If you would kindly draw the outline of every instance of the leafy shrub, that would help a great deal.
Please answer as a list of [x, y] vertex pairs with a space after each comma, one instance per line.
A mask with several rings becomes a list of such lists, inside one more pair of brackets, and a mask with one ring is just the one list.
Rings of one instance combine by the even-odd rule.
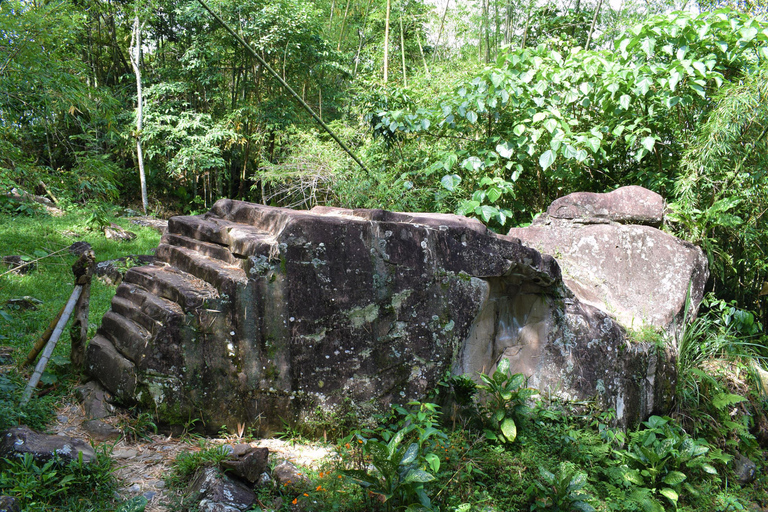
[[440, 458], [435, 452], [434, 438], [445, 438], [445, 434], [434, 426], [438, 415], [437, 406], [433, 404], [412, 402], [410, 406], [418, 406], [412, 413], [401, 408], [396, 409], [402, 416], [394, 426], [381, 428], [377, 433], [381, 439], [365, 437], [360, 433], [354, 435], [361, 443], [363, 452], [373, 467], [374, 471], [366, 469], [347, 469], [342, 472], [347, 478], [378, 497], [388, 511], [401, 507], [411, 510], [434, 510], [424, 485], [436, 480], [435, 474], [440, 470]]
[[104, 510], [115, 510], [116, 501], [114, 495], [117, 488], [117, 481], [113, 473], [112, 461], [109, 454], [110, 446], [104, 445], [97, 453], [97, 459], [89, 463], [84, 463], [81, 455], [77, 460], [65, 462], [56, 457], [44, 463], [37, 462], [30, 453], [16, 459], [4, 459], [0, 464], [0, 493], [14, 497], [26, 512], [46, 511], [56, 508], [66, 509], [71, 511]]
[[527, 411], [526, 401], [538, 392], [525, 386], [527, 379], [522, 373], [512, 374], [507, 359], [502, 358], [492, 376], [481, 373], [480, 377], [484, 384], [476, 386], [485, 396], [487, 401], [482, 407], [485, 417], [486, 427], [485, 434], [488, 439], [505, 443], [512, 443], [517, 436], [517, 425], [516, 420]]
[[587, 502], [590, 497], [584, 490], [587, 482], [586, 474], [577, 472], [573, 467], [561, 462], [557, 473], [548, 472], [543, 466], [539, 468], [541, 478], [535, 482], [535, 486], [529, 489], [529, 494], [535, 496], [535, 500], [531, 507], [531, 511], [537, 511], [542, 510], [560, 512], [592, 512], [596, 510]]

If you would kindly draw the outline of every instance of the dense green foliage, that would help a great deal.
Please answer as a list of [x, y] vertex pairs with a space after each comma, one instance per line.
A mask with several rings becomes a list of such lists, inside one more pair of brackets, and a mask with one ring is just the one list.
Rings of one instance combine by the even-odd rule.
[[[765, 2], [748, 0], [623, 2], [620, 10], [598, 1], [537, 3], [488, 0], [450, 3], [415, 0], [217, 0], [209, 2], [365, 162], [364, 172], [313, 122], [255, 59], [211, 19], [197, 1], [106, 2], [4, 0], [0, 2], [0, 239], [5, 253], [40, 260], [32, 273], [0, 275], [0, 300], [28, 295], [43, 301], [36, 310], [0, 309], [0, 344], [11, 346], [18, 362], [66, 299], [73, 257], [66, 252], [73, 231], [93, 245], [99, 260], [149, 251], [159, 238], [148, 229], [118, 248], [97, 231], [115, 219], [113, 204], [140, 205], [137, 141], [142, 144], [152, 213], [202, 212], [221, 196], [305, 209], [317, 204], [460, 213], [476, 217], [497, 231], [527, 223], [557, 197], [577, 190], [603, 192], [625, 185], [642, 185], [662, 194], [670, 204], [665, 229], [700, 246], [708, 253], [712, 278], [701, 315], [675, 339], [680, 352], [676, 409], [627, 434], [611, 429], [610, 415], [583, 415], [545, 401], [529, 410], [535, 392], [501, 366], [478, 386], [456, 377], [440, 389], [453, 389], [452, 410], [441, 426], [431, 403], [398, 412], [339, 446], [339, 463], [317, 476], [318, 490], [298, 497], [265, 490], [264, 499], [303, 500], [308, 511], [319, 501], [333, 510], [417, 509], [474, 510], [489, 506], [499, 510], [741, 510], [752, 501], [766, 507], [764, 475], [750, 489], [733, 486], [728, 460], [738, 452], [757, 457], [761, 452], [758, 438], [768, 405], [752, 374], [768, 355], [763, 327], [768, 321], [768, 23]], [[59, 346], [42, 381], [51, 394], [23, 406], [18, 402], [23, 381], [14, 370], [0, 375], [0, 428], [23, 422], [41, 429], [71, 379], [65, 343]], [[1, 485], [30, 502], [78, 511], [79, 504], [30, 490], [42, 478], [66, 478], [71, 469], [12, 461], [5, 465]], [[92, 329], [108, 306], [114, 287], [95, 281], [91, 305]], [[199, 466], [217, 462], [219, 451], [181, 460], [173, 483], [180, 485]], [[67, 216], [49, 218], [41, 205], [8, 194], [14, 189], [51, 197]], [[141, 413], [123, 427], [139, 438], [154, 430], [153, 417]], [[67, 482], [85, 481], [110, 490], [109, 467], [94, 475], [73, 472]], [[352, 422], [348, 416], [316, 425], [316, 433], [350, 432]], [[142, 129], [137, 128], [137, 68], [143, 89]], [[128, 46], [139, 34], [143, 43], [134, 68]]]

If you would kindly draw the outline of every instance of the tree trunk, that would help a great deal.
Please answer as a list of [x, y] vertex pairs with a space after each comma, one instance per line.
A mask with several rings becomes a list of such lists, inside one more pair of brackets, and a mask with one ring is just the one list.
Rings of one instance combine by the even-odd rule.
[[407, 87], [407, 83], [405, 53], [404, 36], [402, 16], [402, 7], [399, 18], [400, 34], [401, 58], [402, 62], [403, 80], [403, 87]]
[[441, 19], [441, 23], [438, 32], [438, 34], [435, 45], [435, 49], [433, 53], [433, 60], [435, 58], [443, 29], [449, 6], [451, 0], [446, 0], [446, 5]]
[[143, 117], [143, 100], [141, 74], [141, 33], [143, 26], [139, 20], [138, 13], [136, 15], [133, 26], [131, 42], [131, 47], [129, 51], [130, 60], [136, 77], [137, 97], [136, 132], [136, 142], [137, 158], [139, 170], [143, 212], [146, 214], [148, 206], [147, 187], [146, 182], [141, 141], [141, 137]]
[[342, 23], [342, 24], [337, 47], [337, 51], [340, 51], [341, 44], [345, 29], [347, 19], [351, 0], [347, 0], [347, 2]]
[[383, 77], [383, 81], [385, 85], [388, 80], [388, 65], [389, 43], [389, 28], [390, 22], [391, 0], [387, 0], [386, 5], [385, 31], [384, 52]]
[[587, 41], [585, 46], [585, 50], [588, 50], [591, 42], [595, 27], [596, 23], [602, 4], [603, 0], [599, 0], [597, 7], [594, 14], [592, 22], [590, 28]]

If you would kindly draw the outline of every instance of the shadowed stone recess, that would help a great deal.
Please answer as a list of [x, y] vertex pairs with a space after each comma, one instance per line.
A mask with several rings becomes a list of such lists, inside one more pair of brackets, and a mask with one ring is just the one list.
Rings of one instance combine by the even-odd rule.
[[[658, 398], [659, 380], [656, 348], [627, 346], [624, 331], [607, 313], [580, 303], [564, 286], [556, 260], [510, 237], [496, 235], [474, 220], [459, 216], [318, 207], [308, 212], [220, 199], [206, 215], [172, 218], [157, 250], [155, 265], [129, 269], [86, 355], [87, 370], [123, 403], [137, 404], [158, 414], [162, 422], [181, 425], [196, 417], [210, 431], [247, 425], [266, 432], [309, 417], [319, 408], [329, 412], [349, 398], [362, 414], [421, 397], [449, 371], [460, 373], [491, 372], [502, 356], [533, 377], [533, 382], [550, 387], [563, 396], [581, 399], [599, 397], [604, 404], [624, 410], [622, 421], [636, 421], [662, 405]], [[666, 384], [674, 377], [674, 371], [660, 376]]]

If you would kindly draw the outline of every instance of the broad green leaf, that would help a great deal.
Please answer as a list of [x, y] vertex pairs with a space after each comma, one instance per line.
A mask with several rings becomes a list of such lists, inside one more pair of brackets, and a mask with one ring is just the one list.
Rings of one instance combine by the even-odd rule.
[[655, 139], [653, 136], [649, 136], [647, 137], [646, 137], [641, 140], [641, 144], [648, 152], [652, 152], [655, 144]]
[[428, 453], [425, 457], [425, 459], [434, 473], [438, 473], [440, 466], [440, 458], [436, 454], [432, 453]]
[[556, 129], [558, 125], [558, 121], [556, 119], [550, 118], [543, 123], [544, 128], [550, 133], [551, 133]]
[[547, 150], [539, 157], [539, 162], [543, 170], [547, 170], [555, 161], [556, 157], [555, 153], [551, 150]]
[[641, 50], [645, 53], [647, 57], [651, 57], [654, 51], [656, 40], [649, 37], [644, 39], [641, 43]]
[[524, 124], [519, 124], [514, 127], [513, 132], [516, 136], [520, 136], [524, 133], [526, 128]]
[[409, 446], [399, 464], [405, 465], [410, 463], [414, 461], [418, 455], [419, 451], [419, 446], [416, 442], [409, 445]]
[[441, 182], [442, 186], [450, 192], [454, 192], [456, 188], [462, 180], [460, 176], [455, 174], [451, 175], [447, 175], [442, 178]]
[[502, 158], [509, 159], [514, 155], [514, 148], [509, 145], [506, 141], [505, 143], [497, 145], [495, 149], [496, 151]]
[[491, 81], [495, 88], [496, 87], [500, 87], [498, 86], [502, 83], [504, 76], [496, 73], [492, 73], [491, 76]]
[[681, 76], [678, 70], [674, 69], [670, 71], [669, 76], [669, 82], [670, 90], [674, 92], [676, 88], [678, 83], [680, 82]]
[[414, 482], [419, 483], [425, 483], [433, 481], [436, 479], [433, 475], [421, 469], [413, 469], [407, 473], [404, 479], [404, 483], [410, 483]]
[[548, 116], [545, 112], [536, 112], [533, 117], [532, 120], [534, 123], [539, 122], [543, 120]]
[[502, 422], [500, 426], [500, 430], [506, 439], [506, 441], [510, 443], [514, 441], [517, 434], [516, 425], [513, 419], [509, 418], [505, 418]]
[[489, 222], [495, 217], [497, 213], [497, 209], [488, 205], [484, 205], [478, 208], [480, 217], [481, 216], [485, 223]]
[[697, 61], [692, 63], [692, 65], [702, 76], [706, 77], [707, 71], [707, 66], [702, 62]]
[[743, 27], [740, 31], [741, 36], [741, 40], [745, 42], [750, 42], [756, 37], [758, 33], [758, 29], [755, 27], [749, 26], [751, 27]]
[[651, 85], [652, 87], [653, 81], [648, 77], [644, 77], [643, 79], [638, 82], [637, 87], [638, 91], [643, 95], [646, 95], [650, 89]]
[[473, 124], [477, 121], [478, 117], [476, 113], [475, 112], [470, 110], [466, 113], [466, 117], [469, 122]]
[[701, 465], [701, 469], [705, 472], [712, 475], [716, 475], [718, 474], [716, 469], [711, 465], [706, 463]]
[[659, 490], [660, 494], [667, 498], [675, 504], [677, 504], [677, 502], [679, 497], [677, 492], [670, 488], [663, 488]]
[[421, 120], [421, 126], [423, 130], [428, 130], [430, 126], [430, 120], [425, 118]]
[[507, 374], [509, 371], [510, 363], [508, 359], [507, 358], [503, 358], [501, 359], [500, 359], [497, 365], [496, 371], [499, 372], [503, 374]]
[[502, 193], [497, 187], [491, 187], [486, 191], [487, 197], [490, 202], [494, 203], [501, 197]]
[[629, 109], [631, 98], [630, 96], [625, 94], [620, 97], [619, 103], [622, 109], [627, 110]]
[[666, 475], [662, 481], [668, 485], [675, 486], [681, 483], [687, 479], [686, 475], [679, 471], [672, 471]]

